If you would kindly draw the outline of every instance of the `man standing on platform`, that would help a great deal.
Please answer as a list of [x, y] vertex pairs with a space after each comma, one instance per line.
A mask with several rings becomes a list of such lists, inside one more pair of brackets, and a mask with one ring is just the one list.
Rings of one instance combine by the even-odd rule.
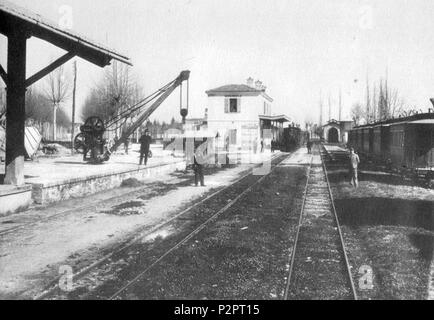
[[142, 135], [139, 141], [141, 146], [140, 151], [140, 164], [141, 166], [143, 164], [143, 160], [145, 160], [145, 166], [147, 165], [150, 148], [150, 147], [152, 140], [150, 135], [149, 134], [149, 130], [145, 130], [145, 131], [144, 135]]
[[312, 154], [312, 146], [313, 144], [311, 140], [309, 139], [307, 143], [308, 154]]
[[198, 187], [200, 182], [200, 186], [205, 187], [206, 186], [204, 180], [204, 165], [206, 164], [207, 158], [207, 151], [206, 144], [200, 144], [196, 143], [193, 158], [193, 168], [195, 176], [195, 186]]

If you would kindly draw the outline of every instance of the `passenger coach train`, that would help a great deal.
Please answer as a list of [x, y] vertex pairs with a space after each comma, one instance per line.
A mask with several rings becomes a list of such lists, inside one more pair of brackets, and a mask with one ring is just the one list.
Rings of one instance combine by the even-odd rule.
[[428, 174], [432, 178], [434, 166], [434, 113], [426, 113], [424, 114], [418, 114], [404, 118], [399, 118], [362, 126], [356, 127], [349, 133], [349, 146], [353, 147], [357, 152], [372, 158], [386, 161], [392, 167], [401, 170], [410, 170]]

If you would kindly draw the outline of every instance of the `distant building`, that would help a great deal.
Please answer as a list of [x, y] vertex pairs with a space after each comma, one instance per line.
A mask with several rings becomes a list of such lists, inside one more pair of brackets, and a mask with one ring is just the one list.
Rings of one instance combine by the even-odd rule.
[[353, 129], [354, 125], [354, 121], [348, 120], [350, 121], [338, 121], [333, 119], [329, 121], [328, 120], [327, 124], [322, 127], [323, 131], [323, 138], [326, 142], [333, 143], [344, 143], [344, 144], [348, 143], [348, 139], [349, 131]]
[[207, 119], [205, 118], [189, 118], [191, 119], [186, 119], [186, 121], [184, 127], [185, 131], [197, 131], [206, 130], [207, 128]]
[[223, 149], [228, 150], [232, 150], [243, 151], [256, 154], [261, 152], [261, 141], [265, 139], [264, 133], [266, 129], [271, 130], [275, 138], [279, 135], [283, 128], [284, 122], [290, 122], [290, 118], [284, 115], [279, 116], [273, 115], [272, 105], [274, 100], [266, 93], [266, 87], [259, 81], [253, 84], [253, 79], [249, 78], [246, 84], [231, 84], [207, 91], [208, 98], [207, 121], [207, 130], [217, 135], [220, 140], [219, 146]]

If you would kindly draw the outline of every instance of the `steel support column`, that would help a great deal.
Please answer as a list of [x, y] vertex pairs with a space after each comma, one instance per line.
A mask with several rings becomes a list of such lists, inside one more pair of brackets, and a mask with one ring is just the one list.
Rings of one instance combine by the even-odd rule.
[[7, 70], [8, 74], [7, 95], [6, 128], [6, 173], [4, 183], [14, 185], [20, 186], [24, 184], [24, 164], [25, 148], [24, 144], [25, 138], [25, 119], [26, 67], [26, 44], [27, 38], [25, 34], [12, 32], [8, 37], [8, 55]]

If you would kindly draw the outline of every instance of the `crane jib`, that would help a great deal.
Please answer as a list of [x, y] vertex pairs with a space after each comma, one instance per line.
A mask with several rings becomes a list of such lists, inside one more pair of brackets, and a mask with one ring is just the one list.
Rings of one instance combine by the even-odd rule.
[[[180, 85], [182, 94], [182, 83], [189, 80], [190, 75], [190, 71], [183, 71], [176, 79], [136, 105], [127, 109], [114, 118], [105, 123], [97, 117], [92, 117], [86, 120], [85, 124], [80, 129], [81, 133], [75, 137], [75, 147], [76, 151], [83, 154], [83, 160], [93, 163], [101, 163], [110, 159], [110, 155], [118, 149], [122, 144], [126, 143], [129, 138], [160, 106]], [[107, 148], [106, 141], [103, 136], [108, 128], [122, 121], [126, 121], [129, 117], [138, 112], [138, 119], [125, 130], [120, 138], [114, 144], [110, 149]], [[188, 113], [188, 109], [183, 109], [181, 100], [181, 115], [185, 118]], [[144, 110], [139, 110], [154, 100], [156, 101]]]

